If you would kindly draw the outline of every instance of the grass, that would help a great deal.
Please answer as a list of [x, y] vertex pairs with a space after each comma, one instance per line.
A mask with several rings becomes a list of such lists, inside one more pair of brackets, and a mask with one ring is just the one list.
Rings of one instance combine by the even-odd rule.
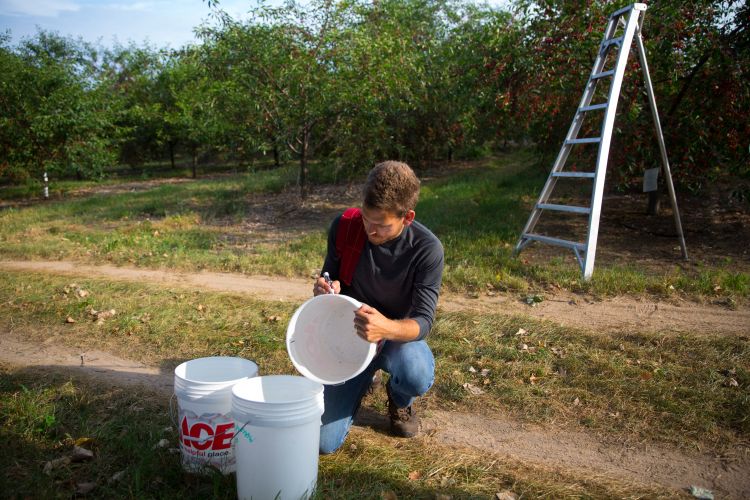
[[[177, 435], [163, 398], [141, 390], [103, 387], [89, 381], [75, 381], [62, 376], [28, 370], [15, 371], [0, 365], [0, 432], [4, 445], [0, 486], [5, 497], [68, 498], [75, 496], [82, 483], [96, 483], [88, 498], [236, 498], [235, 477], [216, 474], [197, 476], [183, 474], [179, 455], [155, 446], [161, 439], [168, 439], [170, 447], [177, 447]], [[516, 463], [512, 461], [436, 445], [424, 439], [402, 442], [367, 429], [355, 429], [345, 448], [333, 455], [321, 457], [316, 498], [435, 498], [439, 494], [459, 498], [486, 498], [498, 491], [512, 489], [525, 497], [579, 498], [583, 496], [598, 497], [633, 497], [668, 498], [669, 492], [587, 475], [585, 471], [575, 476]], [[43, 472], [46, 463], [68, 455], [76, 443], [92, 451], [94, 459], [55, 467], [48, 473]]]
[[[429, 404], [449, 409], [509, 412], [519, 420], [611, 432], [634, 439], [666, 442], [686, 448], [726, 449], [750, 437], [750, 392], [750, 338], [699, 334], [620, 332], [596, 334], [524, 317], [499, 314], [481, 315], [440, 311], [429, 340], [437, 358], [437, 379], [428, 399]], [[95, 279], [77, 280], [74, 287], [70, 278], [9, 271], [0, 286], [0, 300], [7, 313], [0, 318], [0, 328], [30, 340], [59, 342], [80, 348], [96, 348], [170, 370], [183, 360], [210, 355], [242, 356], [255, 360], [263, 374], [295, 372], [285, 351], [285, 327], [296, 305], [282, 302], [267, 302], [230, 294], [181, 290], [127, 283], [113, 283]], [[98, 324], [88, 311], [116, 310], [115, 316]], [[471, 384], [484, 390], [484, 395], [472, 396], [463, 384]], [[86, 290], [85, 298], [76, 291]], [[77, 322], [66, 323], [68, 316]]]

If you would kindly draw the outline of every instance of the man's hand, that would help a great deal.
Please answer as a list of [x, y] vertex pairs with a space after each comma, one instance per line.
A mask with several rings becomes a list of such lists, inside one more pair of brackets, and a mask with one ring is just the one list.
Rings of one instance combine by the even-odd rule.
[[414, 319], [396, 320], [388, 319], [377, 310], [369, 305], [363, 304], [355, 313], [354, 323], [356, 332], [360, 337], [372, 343], [378, 342], [381, 340], [392, 340], [406, 342], [416, 339], [419, 334], [419, 325]]
[[330, 293], [330, 290], [333, 289], [335, 294], [339, 294], [341, 290], [340, 282], [338, 280], [332, 282], [332, 288], [323, 277], [319, 277], [314, 285], [313, 291], [314, 297], [322, 294], [326, 294]]

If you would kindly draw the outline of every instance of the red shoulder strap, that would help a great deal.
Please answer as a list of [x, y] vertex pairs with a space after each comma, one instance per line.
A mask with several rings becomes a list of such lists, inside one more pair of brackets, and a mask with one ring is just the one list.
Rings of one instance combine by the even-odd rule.
[[366, 235], [362, 218], [361, 210], [358, 208], [349, 208], [343, 214], [339, 221], [336, 236], [336, 252], [337, 256], [340, 260], [339, 279], [347, 285], [351, 285], [355, 270], [366, 241]]

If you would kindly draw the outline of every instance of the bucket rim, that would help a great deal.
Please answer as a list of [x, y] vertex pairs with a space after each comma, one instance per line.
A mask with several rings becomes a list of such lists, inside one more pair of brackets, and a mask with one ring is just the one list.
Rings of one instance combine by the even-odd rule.
[[[303, 403], [308, 401], [312, 402], [317, 400], [323, 391], [323, 385], [320, 383], [301, 376], [293, 375], [280, 374], [278, 375], [268, 375], [252, 377], [238, 382], [232, 388], [232, 405], [236, 400], [242, 406], [242, 402], [247, 402], [251, 404], [259, 404], [271, 406], [282, 407], [285, 405]], [[264, 379], [269, 380], [284, 380], [297, 381], [311, 384], [309, 393], [303, 397], [284, 401], [267, 402], [247, 399], [240, 392], [244, 386], [255, 384], [262, 384]]]
[[[259, 367], [254, 361], [236, 356], [207, 356], [184, 361], [176, 366], [174, 370], [175, 378], [188, 383], [202, 385], [233, 385], [237, 382], [245, 379], [257, 377], [259, 372]], [[254, 367], [254, 375], [245, 375], [239, 378], [217, 381], [205, 381], [188, 378], [179, 374], [178, 370], [183, 367], [186, 367], [189, 363], [206, 362], [209, 360], [220, 360], [230, 360]]]

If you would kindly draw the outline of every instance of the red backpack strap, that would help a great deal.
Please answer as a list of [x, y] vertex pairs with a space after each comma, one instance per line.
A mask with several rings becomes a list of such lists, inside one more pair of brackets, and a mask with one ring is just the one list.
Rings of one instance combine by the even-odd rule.
[[339, 221], [337, 229], [336, 240], [336, 255], [340, 260], [339, 279], [347, 285], [351, 285], [356, 268], [367, 238], [364, 228], [361, 211], [359, 208], [349, 208], [344, 212]]

